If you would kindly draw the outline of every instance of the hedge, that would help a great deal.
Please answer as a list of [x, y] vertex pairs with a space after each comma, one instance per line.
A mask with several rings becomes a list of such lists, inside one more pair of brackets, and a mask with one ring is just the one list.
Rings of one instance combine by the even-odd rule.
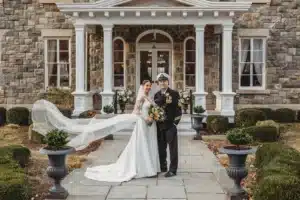
[[23, 168], [25, 159], [28, 163], [28, 159], [30, 155], [30, 152], [28, 148], [18, 145], [11, 145], [13, 146], [1, 147], [0, 150], [0, 194], [1, 200], [29, 200], [31, 196], [31, 191], [24, 169], [20, 168], [20, 164]]
[[254, 190], [253, 196], [254, 200], [296, 200], [300, 199], [300, 152], [286, 145], [279, 143], [268, 143], [270, 144], [265, 144], [258, 148], [256, 154], [256, 158], [255, 165], [258, 169], [257, 170], [257, 183]]
[[218, 133], [225, 133], [229, 128], [229, 122], [227, 117], [221, 116], [215, 116], [211, 115], [213, 116], [208, 116], [206, 122], [207, 124], [207, 128], [209, 132]]
[[258, 184], [255, 189], [253, 195], [254, 200], [299, 200], [300, 198], [300, 180], [298, 177], [294, 176], [282, 175], [278, 174], [276, 175], [272, 175], [264, 177]]
[[24, 107], [16, 107], [9, 109], [7, 112], [7, 123], [13, 124], [24, 125], [28, 125], [29, 123], [29, 113], [30, 113], [28, 109]]
[[0, 126], [3, 126], [6, 122], [6, 114], [7, 110], [5, 108], [1, 107], [0, 108]]
[[0, 194], [1, 200], [29, 200], [31, 196], [31, 190], [27, 179], [24, 170], [23, 170], [19, 168], [11, 168], [7, 166], [3, 165], [2, 167], [0, 164]]
[[264, 112], [267, 120], [274, 120], [274, 117], [275, 111], [270, 108], [254, 108], [259, 110], [263, 112]]
[[255, 167], [260, 168], [270, 163], [273, 158], [281, 152], [283, 148], [289, 148], [285, 145], [281, 143], [273, 142], [275, 143], [266, 143], [259, 147], [256, 152], [255, 157], [255, 164], [254, 162]]
[[295, 122], [296, 118], [296, 111], [293, 110], [288, 108], [280, 108], [275, 111], [275, 119], [277, 122], [286, 123], [290, 123]]
[[281, 125], [272, 120], [266, 120], [264, 121], [258, 121], [256, 124], [256, 126], [271, 126], [276, 128], [277, 130], [278, 137], [280, 136], [281, 128], [283, 127], [279, 126]]
[[267, 119], [265, 113], [262, 111], [258, 109], [250, 108], [246, 108], [248, 109], [242, 109], [237, 111], [235, 117], [235, 123], [237, 127], [246, 127], [253, 126], [259, 121], [263, 121]]
[[253, 140], [261, 142], [274, 142], [278, 140], [279, 138], [278, 131], [276, 127], [272, 126], [253, 126], [245, 128], [244, 127], [243, 132], [244, 132], [252, 136], [253, 138]]

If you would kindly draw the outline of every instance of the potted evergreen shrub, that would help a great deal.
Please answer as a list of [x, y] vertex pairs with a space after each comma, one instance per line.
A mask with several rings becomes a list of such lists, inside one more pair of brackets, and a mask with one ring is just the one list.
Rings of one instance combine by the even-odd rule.
[[201, 105], [199, 106], [195, 106], [194, 109], [194, 113], [196, 113], [191, 115], [192, 128], [196, 131], [196, 135], [194, 136], [194, 140], [202, 140], [201, 131], [203, 127], [203, 126], [202, 122], [204, 117], [203, 112], [204, 114], [205, 110]]
[[232, 189], [230, 189], [229, 194], [232, 198], [240, 198], [247, 197], [248, 196], [246, 191], [241, 187], [241, 181], [248, 175], [248, 171], [245, 166], [246, 162], [247, 155], [250, 154], [255, 153], [256, 149], [257, 148], [250, 147], [249, 145], [253, 140], [252, 136], [251, 136], [242, 130], [244, 129], [239, 128], [235, 128], [228, 131], [227, 132], [227, 139], [232, 145], [225, 146], [220, 149], [220, 152], [223, 153], [227, 154], [229, 158], [229, 166], [226, 170], [229, 177], [234, 180], [234, 185]]
[[114, 107], [111, 105], [107, 105], [103, 107], [103, 112], [107, 114], [112, 114], [114, 111]]
[[47, 197], [47, 199], [66, 199], [68, 195], [68, 193], [66, 189], [61, 186], [61, 180], [67, 175], [68, 171], [67, 167], [66, 166], [66, 156], [71, 153], [76, 151], [75, 150], [75, 149], [71, 147], [65, 146], [68, 142], [67, 137], [68, 139], [68, 134], [65, 132], [61, 130], [56, 129], [51, 131], [47, 134], [45, 138], [45, 143], [48, 145], [40, 150], [40, 154], [44, 154], [48, 155], [49, 163], [49, 165], [47, 169], [47, 173], [50, 178], [54, 179], [54, 183], [53, 187], [49, 189], [49, 193]]

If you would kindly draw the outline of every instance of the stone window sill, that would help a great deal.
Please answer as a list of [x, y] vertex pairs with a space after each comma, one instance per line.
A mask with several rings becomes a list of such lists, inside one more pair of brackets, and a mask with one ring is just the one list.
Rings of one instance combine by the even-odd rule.
[[257, 95], [255, 94], [260, 95], [268, 95], [270, 94], [270, 90], [237, 90], [236, 93], [239, 94], [250, 94]]
[[[39, 3], [42, 4], [48, 4], [63, 3], [73, 3], [73, 0], [39, 0]], [[2, 0], [0, 0], [1, 3]]]

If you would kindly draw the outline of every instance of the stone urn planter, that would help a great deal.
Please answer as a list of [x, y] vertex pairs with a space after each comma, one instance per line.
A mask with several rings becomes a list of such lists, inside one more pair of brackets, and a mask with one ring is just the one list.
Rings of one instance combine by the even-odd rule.
[[126, 104], [124, 103], [119, 103], [120, 109], [122, 114], [124, 114], [126, 106]]
[[241, 185], [242, 180], [247, 177], [248, 173], [246, 166], [246, 161], [248, 154], [256, 153], [256, 148], [251, 147], [246, 145], [252, 143], [252, 138], [250, 135], [243, 133], [242, 129], [234, 129], [227, 132], [227, 138], [232, 145], [225, 146], [219, 149], [219, 152], [222, 153], [227, 154], [229, 159], [229, 165], [226, 170], [228, 175], [234, 182], [234, 186], [228, 192], [228, 194], [232, 200], [237, 199], [244, 199], [242, 198], [248, 199], [248, 195], [245, 189]]
[[204, 117], [204, 116], [196, 114], [192, 114], [191, 117], [192, 128], [196, 131], [196, 134], [193, 139], [196, 140], [202, 140], [201, 129], [202, 131], [203, 127], [202, 121]]
[[47, 146], [40, 149], [40, 153], [48, 156], [49, 164], [48, 168], [47, 169], [47, 175], [54, 180], [54, 182], [53, 187], [50, 188], [47, 196], [46, 199], [65, 199], [67, 198], [69, 194], [67, 190], [61, 186], [61, 182], [66, 175], [68, 174], [68, 170], [66, 166], [66, 156], [76, 151], [75, 150], [74, 148], [65, 146], [66, 145], [68, 141], [66, 140], [68, 136], [68, 134], [62, 131], [57, 130], [53, 130], [47, 134], [45, 139]]
[[196, 140], [202, 140], [202, 138], [201, 131], [203, 130], [203, 126], [202, 122], [204, 117], [206, 117], [203, 114], [205, 111], [202, 106], [195, 106], [194, 109], [194, 113], [197, 113], [195, 114], [191, 114], [191, 119], [192, 127], [196, 132], [196, 134], [193, 139]]
[[184, 112], [184, 114], [187, 114], [188, 106], [188, 104], [182, 104], [182, 108]]

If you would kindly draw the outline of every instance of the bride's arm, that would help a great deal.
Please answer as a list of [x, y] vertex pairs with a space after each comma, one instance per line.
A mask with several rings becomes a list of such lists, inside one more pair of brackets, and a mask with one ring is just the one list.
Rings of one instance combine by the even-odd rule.
[[139, 115], [141, 115], [141, 109], [144, 102], [144, 97], [140, 98], [142, 99], [137, 100], [136, 105], [135, 103], [133, 113]]

